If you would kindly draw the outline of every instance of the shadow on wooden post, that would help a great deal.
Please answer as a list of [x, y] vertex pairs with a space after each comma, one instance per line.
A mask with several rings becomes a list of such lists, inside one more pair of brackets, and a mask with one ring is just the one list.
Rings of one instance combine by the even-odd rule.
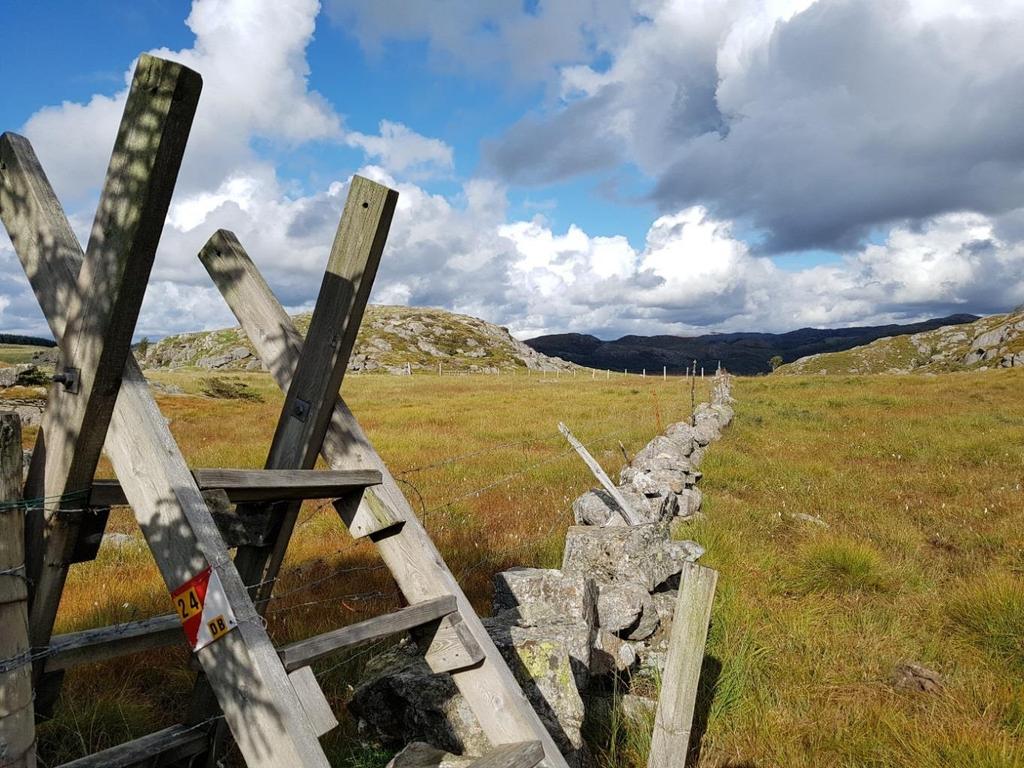
[[6, 768], [32, 768], [36, 767], [31, 655], [28, 634], [27, 583], [25, 574], [24, 531], [25, 507], [21, 504], [22, 466], [23, 460], [20, 417], [13, 413], [0, 413], [0, 764]]

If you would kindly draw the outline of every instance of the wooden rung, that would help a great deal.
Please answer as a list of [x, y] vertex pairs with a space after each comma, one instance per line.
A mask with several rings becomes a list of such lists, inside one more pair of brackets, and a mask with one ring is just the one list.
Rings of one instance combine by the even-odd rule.
[[433, 626], [424, 628], [417, 639], [418, 644], [422, 641], [427, 647], [423, 657], [434, 673], [452, 672], [476, 666], [485, 659], [485, 653], [458, 613], [451, 613], [434, 623]]
[[48, 673], [88, 663], [95, 663], [109, 660], [134, 653], [184, 642], [184, 635], [177, 615], [171, 614], [127, 623], [53, 636], [45, 668]]
[[168, 765], [175, 761], [184, 759], [202, 752], [206, 747], [209, 726], [199, 727], [179, 724], [62, 765], [58, 768], [128, 768], [134, 766], [155, 764]]
[[407, 607], [393, 613], [377, 617], [284, 646], [278, 650], [286, 670], [291, 671], [328, 656], [344, 648], [416, 628], [439, 620], [455, 612], [457, 607], [455, 596], [443, 596]]
[[530, 741], [502, 746], [470, 763], [468, 768], [534, 768], [540, 763], [544, 756], [544, 751], [540, 741]]
[[[259, 501], [286, 501], [343, 497], [354, 490], [381, 484], [381, 473], [375, 470], [267, 470], [210, 468], [193, 470], [192, 474], [201, 490], [223, 489], [232, 503]], [[92, 506], [113, 506], [128, 504], [118, 480], [95, 480], [89, 502]]]

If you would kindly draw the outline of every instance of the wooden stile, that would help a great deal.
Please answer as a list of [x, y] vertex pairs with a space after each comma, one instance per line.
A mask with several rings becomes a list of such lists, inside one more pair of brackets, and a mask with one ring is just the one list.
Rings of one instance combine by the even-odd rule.
[[0, 764], [7, 768], [32, 768], [36, 767], [35, 734], [33, 705], [32, 671], [28, 625], [28, 595], [25, 566], [24, 529], [25, 507], [17, 503], [22, 499], [23, 463], [21, 424], [19, 416], [13, 413], [0, 413]]
[[648, 768], [679, 768], [685, 764], [690, 738], [699, 682], [717, 578], [717, 571], [692, 563], [684, 563], [674, 616], [649, 755]]
[[[123, 373], [104, 446], [169, 589], [175, 588], [211, 564], [217, 568], [228, 599], [242, 620], [236, 629], [195, 654], [211, 680], [225, 718], [249, 766], [327, 766], [326, 758], [263, 625], [248, 618], [255, 616], [248, 594], [234, 567], [201, 494], [131, 353], [123, 363]], [[84, 255], [27, 140], [9, 133], [0, 138], [0, 213], [56, 339], [63, 339], [68, 319], [64, 310], [68, 299], [75, 291]]]
[[[342, 398], [338, 395], [320, 453], [332, 468], [376, 468], [382, 473], [382, 486], [364, 494], [363, 502], [357, 505], [336, 504], [336, 508], [355, 536], [370, 534], [409, 604], [415, 604], [449, 595], [455, 596], [464, 629], [480, 648], [484, 659], [468, 667], [452, 670], [452, 677], [492, 743], [497, 746], [538, 740], [549, 768], [567, 768], [567, 764], [522, 691], [457, 582], [401, 492], [400, 488]], [[281, 388], [287, 392], [302, 355], [303, 339], [233, 234], [219, 230], [202, 250], [199, 256], [261, 358]]]

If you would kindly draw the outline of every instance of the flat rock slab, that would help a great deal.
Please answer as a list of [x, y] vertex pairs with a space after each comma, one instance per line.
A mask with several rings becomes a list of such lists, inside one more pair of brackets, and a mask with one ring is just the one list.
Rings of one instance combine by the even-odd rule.
[[562, 570], [565, 574], [590, 577], [600, 584], [619, 582], [637, 582], [651, 592], [659, 586], [680, 573], [684, 562], [696, 560], [705, 551], [694, 542], [671, 541], [668, 522], [661, 522], [637, 526], [600, 528], [589, 526], [571, 526], [567, 533]]

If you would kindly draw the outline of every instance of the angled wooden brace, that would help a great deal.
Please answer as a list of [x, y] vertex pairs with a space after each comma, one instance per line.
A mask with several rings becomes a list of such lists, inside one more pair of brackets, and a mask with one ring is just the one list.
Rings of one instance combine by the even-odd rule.
[[[450, 595], [456, 598], [458, 609], [457, 632], [467, 632], [480, 649], [479, 660], [469, 666], [449, 670], [492, 744], [507, 745], [536, 741], [542, 746], [547, 768], [567, 768], [567, 763], [533, 709], [444, 560], [415, 515], [396, 482], [340, 395], [336, 401], [321, 452], [329, 466], [336, 469], [377, 469], [382, 473], [383, 485], [365, 492], [360, 505], [335, 505], [353, 535], [368, 535], [377, 543], [380, 553], [410, 605]], [[219, 230], [199, 254], [201, 260], [281, 389], [287, 392], [300, 361], [303, 339], [233, 234]]]
[[[352, 181], [312, 317], [305, 346], [287, 394], [265, 465], [266, 469], [311, 469], [319, 453], [385, 244], [399, 193], [357, 175]], [[273, 590], [302, 502], [285, 504], [283, 514], [276, 514], [265, 545], [239, 547], [234, 561], [243, 582], [257, 585], [251, 592], [257, 608], [262, 614]], [[216, 713], [216, 703], [210, 699], [207, 682], [200, 678], [194, 691], [191, 719], [199, 722]], [[242, 517], [264, 517], [267, 505], [241, 505], [237, 513]]]
[[[129, 353], [124, 363], [120, 390], [112, 413], [105, 448], [169, 589], [174, 589], [209, 566], [217, 566], [226, 595], [242, 620], [236, 629], [195, 654], [210, 680], [227, 722], [248, 765], [281, 768], [301, 766], [329, 766], [293, 687], [262, 624], [254, 620], [254, 609], [199, 490], [157, 406], [133, 356]], [[65, 309], [75, 291], [84, 255], [27, 140], [6, 133], [0, 139], [0, 214], [56, 339], [62, 339], [69, 321]], [[144, 55], [139, 66], [154, 66], [154, 60]]]

